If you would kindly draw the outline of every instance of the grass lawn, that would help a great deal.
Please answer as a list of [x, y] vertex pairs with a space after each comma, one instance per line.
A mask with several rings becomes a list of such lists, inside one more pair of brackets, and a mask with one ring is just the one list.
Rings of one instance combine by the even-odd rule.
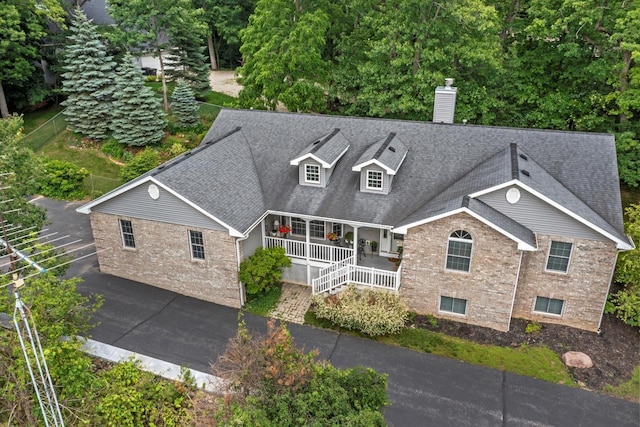
[[121, 166], [114, 163], [97, 148], [79, 148], [69, 145], [69, 139], [73, 138], [67, 130], [35, 153], [53, 159], [72, 162], [87, 169], [90, 173], [104, 177], [114, 179], [118, 179]]
[[[571, 377], [566, 367], [557, 355], [550, 349], [546, 347], [533, 347], [523, 346], [516, 348], [509, 348], [478, 344], [470, 341], [423, 329], [413, 328], [407, 328], [398, 334], [374, 338], [376, 341], [433, 354], [483, 366], [565, 385], [576, 386], [575, 382]], [[327, 329], [338, 329], [329, 321], [317, 318], [310, 309], [305, 316], [305, 324]], [[366, 338], [371, 338], [356, 332], [339, 329], [342, 334], [346, 333]]]
[[260, 316], [267, 317], [272, 310], [276, 308], [276, 307], [281, 295], [281, 284], [272, 288], [264, 294], [248, 296], [248, 300], [244, 307], [245, 312], [246, 311]]
[[23, 132], [25, 136], [44, 124], [50, 119], [59, 113], [64, 110], [64, 107], [59, 105], [55, 105], [48, 107], [39, 109], [33, 112], [27, 113], [23, 115], [24, 121], [24, 128]]

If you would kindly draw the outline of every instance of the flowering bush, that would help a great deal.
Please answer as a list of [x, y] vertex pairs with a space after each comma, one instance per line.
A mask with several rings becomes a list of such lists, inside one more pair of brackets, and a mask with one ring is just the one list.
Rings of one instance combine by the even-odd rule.
[[291, 228], [289, 225], [281, 225], [279, 228], [279, 232], [285, 234], [290, 233], [292, 229]]
[[357, 330], [370, 336], [384, 335], [398, 333], [403, 329], [408, 317], [408, 308], [399, 295], [386, 292], [377, 292], [370, 290], [359, 291], [354, 285], [349, 285], [346, 290], [336, 295], [325, 298], [321, 295], [316, 295], [313, 299], [315, 313], [317, 317], [326, 319], [343, 328]]

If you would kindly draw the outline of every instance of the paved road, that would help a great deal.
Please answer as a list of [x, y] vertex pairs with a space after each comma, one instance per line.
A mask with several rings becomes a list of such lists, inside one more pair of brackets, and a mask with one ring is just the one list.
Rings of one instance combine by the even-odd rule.
[[[296, 342], [308, 349], [318, 348], [321, 358], [327, 359], [337, 367], [368, 366], [389, 375], [389, 395], [392, 403], [385, 411], [385, 417], [390, 426], [640, 426], [640, 405], [593, 393], [468, 364], [307, 326], [290, 325], [290, 330]], [[202, 301], [98, 272], [94, 256], [74, 264], [68, 275], [80, 275], [85, 279], [79, 290], [84, 293], [96, 292], [104, 295], [105, 303], [95, 317], [100, 324], [93, 329], [92, 336], [95, 340], [203, 371], [223, 352], [229, 338], [236, 334], [238, 310]], [[40, 199], [36, 202], [48, 209], [52, 229], [89, 241], [91, 237], [87, 217], [73, 211], [79, 205]], [[250, 329], [265, 330], [265, 320], [248, 314], [245, 318]]]

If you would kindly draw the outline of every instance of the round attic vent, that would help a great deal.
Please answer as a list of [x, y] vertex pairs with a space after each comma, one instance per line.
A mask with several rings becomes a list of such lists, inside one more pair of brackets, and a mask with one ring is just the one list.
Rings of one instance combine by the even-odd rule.
[[148, 192], [151, 198], [155, 200], [159, 198], [159, 188], [154, 184], [150, 184], [148, 188]]
[[516, 188], [510, 188], [506, 193], [506, 199], [510, 204], [514, 204], [518, 202], [520, 199], [521, 195], [520, 191]]

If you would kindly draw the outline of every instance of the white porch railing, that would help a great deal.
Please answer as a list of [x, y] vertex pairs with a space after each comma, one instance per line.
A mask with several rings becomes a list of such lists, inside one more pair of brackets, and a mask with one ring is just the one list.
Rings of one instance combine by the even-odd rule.
[[[309, 260], [314, 261], [336, 263], [353, 256], [355, 250], [348, 248], [331, 245], [326, 245], [314, 243], [309, 243]], [[286, 239], [274, 237], [265, 237], [265, 248], [281, 247], [285, 248], [286, 255], [295, 258], [299, 258], [306, 259], [307, 242], [303, 241], [290, 239]]]
[[328, 292], [338, 287], [348, 283], [390, 290], [398, 290], [400, 285], [401, 270], [402, 265], [395, 272], [353, 265], [353, 258], [349, 258], [350, 262], [337, 263], [320, 271], [320, 276], [312, 281], [312, 291], [314, 295], [319, 293]]

